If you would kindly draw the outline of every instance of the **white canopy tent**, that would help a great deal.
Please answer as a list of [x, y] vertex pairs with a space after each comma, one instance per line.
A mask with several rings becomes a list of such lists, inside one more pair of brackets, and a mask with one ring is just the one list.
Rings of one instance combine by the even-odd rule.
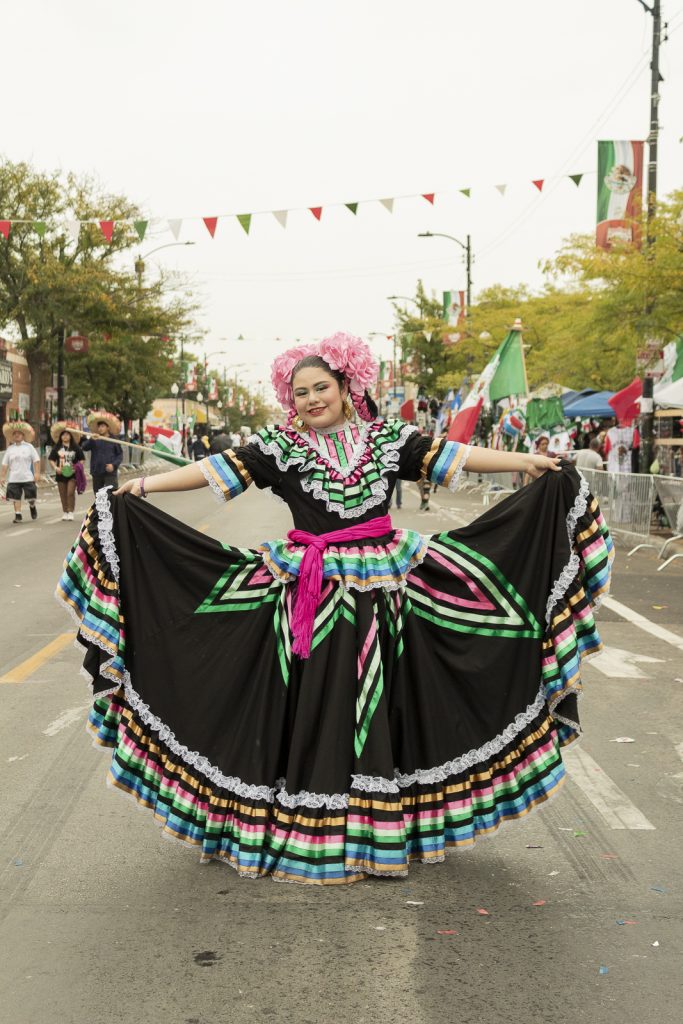
[[655, 389], [654, 394], [654, 398], [655, 404], [659, 406], [676, 408], [680, 407], [683, 408], [683, 376], [677, 380]]

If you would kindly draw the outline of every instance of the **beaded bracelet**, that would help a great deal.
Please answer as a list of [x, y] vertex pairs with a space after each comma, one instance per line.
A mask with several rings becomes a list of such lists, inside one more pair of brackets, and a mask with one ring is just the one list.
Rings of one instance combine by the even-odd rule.
[[144, 487], [145, 481], [145, 477], [141, 478], [139, 483], [140, 487], [140, 496], [146, 499], [147, 495], [147, 494]]

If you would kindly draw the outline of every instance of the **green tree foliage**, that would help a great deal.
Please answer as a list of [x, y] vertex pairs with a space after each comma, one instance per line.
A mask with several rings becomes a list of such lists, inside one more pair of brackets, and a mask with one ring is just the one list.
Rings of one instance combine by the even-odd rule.
[[[396, 302], [397, 333], [406, 357], [407, 378], [439, 396], [480, 372], [493, 354], [516, 318], [522, 318], [530, 389], [556, 382], [572, 388], [618, 389], [626, 385], [636, 373], [636, 354], [651, 338], [665, 344], [683, 331], [683, 190], [662, 201], [649, 230], [657, 241], [639, 250], [627, 245], [607, 252], [596, 247], [593, 236], [572, 236], [554, 259], [542, 265], [548, 280], [540, 293], [534, 294], [523, 283], [515, 287], [498, 284], [481, 291], [471, 309], [465, 332], [456, 344], [443, 344], [443, 339], [456, 332], [442, 321], [441, 305], [434, 296], [428, 300], [419, 281], [415, 299], [420, 311]], [[422, 332], [433, 332], [430, 342]]]
[[[151, 287], [139, 288], [133, 272], [133, 258], [127, 252], [140, 241], [130, 224], [118, 223], [142, 218], [139, 209], [125, 197], [106, 193], [90, 178], [35, 171], [27, 163], [0, 163], [0, 187], [4, 217], [13, 221], [8, 240], [0, 237], [0, 327], [15, 335], [31, 371], [31, 420], [37, 425], [43, 406], [44, 388], [56, 363], [56, 338], [61, 327], [94, 337], [111, 334], [118, 355], [116, 361], [119, 373], [136, 375], [135, 360], [140, 353], [131, 340], [142, 335], [171, 335], [190, 322], [194, 307], [185, 297], [169, 298], [170, 286], [178, 283], [162, 276]], [[96, 339], [91, 354], [73, 357], [84, 361], [71, 372], [79, 387], [88, 379], [93, 389], [92, 396], [107, 396], [107, 405], [124, 416], [124, 409], [136, 406], [134, 401], [116, 405], [121, 388], [111, 391], [105, 386], [111, 375], [99, 383], [95, 374], [106, 367]], [[159, 371], [163, 380], [166, 358], [162, 355], [154, 362], [154, 347], [148, 351], [146, 366], [150, 382]], [[106, 240], [97, 222], [105, 219], [117, 222], [111, 242]], [[93, 221], [82, 226], [76, 242], [66, 229], [68, 220]], [[81, 391], [77, 392], [85, 405], [97, 404]]]
[[111, 408], [126, 421], [144, 418], [151, 408], [155, 398], [168, 391], [175, 378], [174, 345], [168, 336], [145, 336], [117, 333], [110, 337], [91, 338], [88, 355], [75, 354], [67, 357], [66, 370], [68, 381], [68, 411], [75, 414], [82, 408]]

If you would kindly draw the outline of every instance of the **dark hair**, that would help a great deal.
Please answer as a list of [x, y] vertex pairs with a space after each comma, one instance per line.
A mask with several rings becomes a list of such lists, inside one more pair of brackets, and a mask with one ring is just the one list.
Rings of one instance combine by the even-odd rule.
[[309, 355], [301, 359], [295, 366], [292, 372], [291, 379], [292, 385], [295, 376], [301, 370], [307, 368], [318, 368], [323, 370], [337, 381], [340, 389], [347, 384], [346, 376], [339, 370], [333, 370], [322, 357], [315, 355]]

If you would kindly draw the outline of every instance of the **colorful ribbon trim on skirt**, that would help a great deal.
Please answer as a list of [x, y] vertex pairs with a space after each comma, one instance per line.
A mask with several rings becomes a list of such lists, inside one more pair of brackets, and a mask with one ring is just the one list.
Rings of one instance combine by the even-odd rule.
[[323, 573], [323, 553], [328, 544], [332, 544], [372, 539], [390, 533], [393, 528], [390, 515], [385, 515], [354, 526], [321, 534], [315, 534], [295, 529], [288, 532], [288, 539], [294, 543], [307, 546], [301, 561], [293, 616], [291, 625], [294, 641], [292, 648], [293, 652], [302, 658], [308, 658], [310, 654], [315, 614], [320, 601]]

